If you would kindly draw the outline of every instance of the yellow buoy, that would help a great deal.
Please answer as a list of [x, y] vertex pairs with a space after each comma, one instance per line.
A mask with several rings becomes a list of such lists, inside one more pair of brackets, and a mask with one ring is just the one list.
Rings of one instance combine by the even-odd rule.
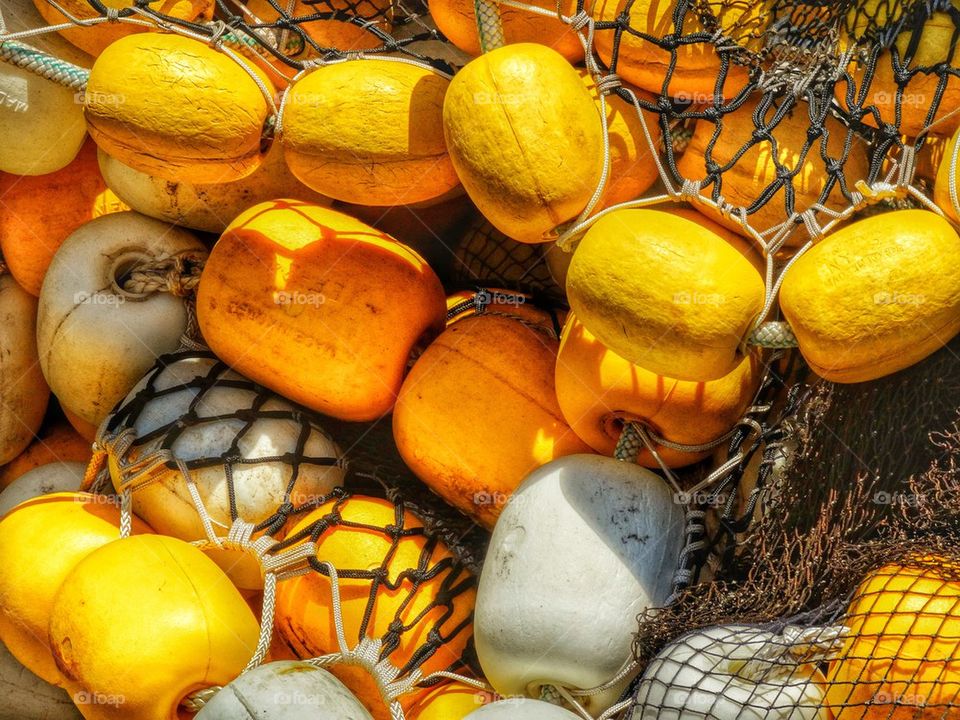
[[218, 183], [239, 179], [253, 172], [261, 163], [261, 137], [270, 109], [265, 93], [274, 92], [264, 72], [250, 64], [243, 65], [202, 42], [174, 34], [143, 33], [121, 38], [107, 48], [95, 62], [88, 81], [84, 101], [88, 130], [100, 148], [129, 167], [161, 178], [197, 183]]
[[454, 167], [471, 199], [494, 226], [515, 240], [534, 243], [546, 242], [557, 226], [577, 216], [586, 206], [599, 183], [603, 162], [602, 121], [590, 93], [575, 69], [558, 52], [539, 44], [521, 43], [496, 49], [469, 62], [451, 81], [442, 112], [447, 144]]
[[932, 212], [923, 210], [904, 210], [871, 217], [846, 226], [817, 243], [787, 270], [780, 292], [780, 306], [798, 339], [801, 353], [816, 373], [831, 381], [851, 383], [877, 379], [918, 362], [949, 341], [960, 329], [960, 237], [949, 222]]
[[586, 232], [574, 253], [567, 275], [567, 292], [571, 307], [585, 327], [604, 345], [623, 358], [654, 373], [681, 380], [700, 381], [716, 380], [732, 372], [742, 361], [744, 340], [764, 304], [764, 282], [755, 266], [709, 224], [702, 224], [678, 214], [647, 210], [619, 210], [602, 217]]
[[443, 135], [442, 110], [449, 80], [428, 68], [410, 63], [379, 58], [330, 64], [315, 70], [291, 86], [284, 111], [282, 140], [288, 165], [298, 180], [319, 193], [345, 202], [381, 206], [405, 205], [438, 198], [460, 184], [447, 152]]

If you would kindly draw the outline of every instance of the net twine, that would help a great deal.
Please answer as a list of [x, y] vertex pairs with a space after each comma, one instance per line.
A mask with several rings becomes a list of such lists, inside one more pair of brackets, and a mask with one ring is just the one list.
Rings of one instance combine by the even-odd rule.
[[[747, 208], [735, 207], [725, 201], [718, 181], [707, 195], [708, 179], [681, 179], [675, 167], [675, 153], [671, 143], [665, 143], [666, 160], [653, 153], [666, 192], [593, 213], [607, 179], [609, 140], [604, 97], [612, 92], [633, 104], [649, 144], [651, 137], [642, 111], [659, 113], [662, 129], [670, 131], [677, 125], [666, 118], [715, 121], [737, 107], [714, 98], [713, 106], [702, 112], [675, 112], [643, 101], [621, 83], [613, 67], [609, 71], [594, 58], [593, 41], [595, 31], [640, 34], [627, 26], [626, 17], [604, 25], [587, 16], [581, 4], [572, 16], [507, 0], [500, 4], [559, 19], [575, 28], [586, 50], [587, 66], [600, 88], [605, 155], [604, 174], [590, 202], [578, 218], [558, 230], [558, 245], [569, 248], [600, 216], [617, 209], [695, 200], [739, 222], [747, 234], [762, 247], [767, 260], [765, 308], [743, 342], [763, 347], [782, 348], [796, 344], [787, 324], [769, 319], [782, 278], [791, 263], [778, 268], [773, 257], [791, 235], [802, 226], [809, 238], [794, 255], [793, 261], [834, 228], [865, 208], [904, 198], [943, 216], [914, 181], [916, 151], [921, 147], [929, 127], [913, 145], [901, 141], [888, 125], [875, 130], [861, 124], [868, 114], [880, 120], [877, 110], [863, 107], [861, 99], [847, 97], [848, 113], [815, 101], [825, 85], [842, 77], [852, 81], [845, 62], [872, 42], [887, 48], [909, 22], [920, 23], [937, 3], [911, 3], [891, 22], [868, 24], [868, 30], [855, 35], [856, 19], [846, 14], [853, 2], [835, 3], [826, 18], [818, 16], [819, 6], [805, 19], [777, 17], [759, 57], [776, 60], [771, 71], [762, 71], [758, 59], [738, 46], [737, 39], [725, 36], [718, 24], [704, 23], [709, 32], [687, 37], [651, 38], [673, 53], [680, 44], [711, 41], [720, 48], [723, 74], [732, 62], [753, 67], [755, 86], [766, 92], [786, 93], [794, 105], [804, 98], [822, 118], [828, 112], [849, 123], [845, 154], [861, 135], [874, 139], [870, 177], [858, 179], [844, 190], [850, 205], [840, 212], [817, 203], [801, 212], [794, 208], [783, 224], [759, 232], [750, 226]], [[68, 24], [8, 35], [0, 17], [0, 54], [4, 57], [74, 88], [79, 79], [72, 67], [60, 68], [28, 46], [21, 49], [19, 40], [58, 29], [108, 22], [128, 22], [180, 32], [209, 42], [221, 51], [225, 42], [247, 47], [252, 41], [278, 58], [277, 42], [261, 42], [260, 30], [241, 23], [190, 24], [163, 17], [141, 5], [121, 12], [100, 7], [105, 16], [89, 20], [70, 19]], [[475, 10], [484, 27], [478, 27], [485, 51], [498, 46], [498, 3], [476, 0]], [[696, 9], [703, 20], [711, 17], [708, 6], [680, 1], [675, 16], [675, 27], [681, 27], [685, 14]], [[927, 119], [933, 118], [949, 75], [957, 76], [956, 68], [939, 67], [940, 82]], [[898, 65], [898, 102], [912, 77], [926, 70]], [[954, 210], [960, 212], [955, 179], [958, 148], [954, 148], [950, 177], [950, 196]], [[843, 33], [855, 38], [858, 45], [836, 59], [837, 38]], [[901, 152], [886, 177], [880, 179], [880, 159], [892, 150]], [[299, 25], [282, 14], [276, 27], [283, 33], [299, 33]], [[646, 448], [663, 439], [634, 432]], [[303, 71], [324, 63], [302, 64], [286, 59], [287, 64]], [[756, 428], [745, 422], [738, 435], [757, 435]], [[280, 109], [273, 105], [275, 124], [281, 127], [283, 95]], [[960, 111], [956, 108], [933, 124], [942, 123]], [[771, 193], [761, 193], [757, 207], [770, 199]], [[831, 175], [843, 170], [835, 163], [827, 168]], [[760, 128], [770, 138], [775, 128]], [[872, 61], [875, 65], [879, 51], [874, 49]], [[860, 94], [865, 96], [869, 88], [865, 85]], [[894, 52], [895, 64], [902, 62]]]
[[[244, 673], [257, 667], [264, 661], [273, 640], [277, 582], [316, 571], [331, 578], [332, 612], [339, 651], [306, 660], [315, 666], [351, 665], [363, 668], [371, 675], [394, 720], [405, 718], [398, 698], [415, 688], [449, 678], [489, 691], [487, 684], [449, 669], [424, 675], [419, 666], [449, 639], [463, 630], [465, 622], [451, 629], [445, 638], [440, 628], [446, 617], [431, 632], [431, 637], [404, 667], [394, 666], [388, 658], [405, 628], [391, 628], [382, 638], [364, 636], [351, 648], [345, 635], [340, 594], [340, 577], [368, 577], [380, 584], [389, 584], [378, 575], [384, 568], [372, 572], [342, 571], [317, 556], [316, 539], [326, 527], [335, 527], [340, 518], [317, 521], [298, 534], [279, 542], [270, 536], [274, 528], [329, 501], [345, 502], [352, 495], [344, 488], [336, 488], [327, 495], [294, 506], [289, 498], [299, 470], [294, 466], [285, 503], [269, 518], [255, 525], [238, 516], [231, 498], [232, 523], [228, 526], [212, 517], [202, 498], [192, 470], [225, 462], [229, 493], [233, 497], [232, 463], [305, 462], [344, 466], [339, 458], [306, 458], [302, 449], [311, 428], [323, 432], [312, 412], [298, 408], [292, 411], [257, 411], [263, 400], [254, 401], [253, 412], [237, 411], [236, 416], [246, 419], [246, 432], [259, 417], [288, 417], [305, 424], [296, 450], [290, 455], [245, 460], [238, 457], [218, 457], [187, 461], [178, 457], [171, 447], [180, 433], [198, 418], [188, 414], [171, 426], [164, 426], [139, 438], [132, 424], [148, 401], [189, 387], [200, 391], [190, 404], [194, 408], [206, 392], [218, 386], [254, 388], [262, 399], [270, 394], [247, 380], [223, 380], [227, 367], [217, 360], [206, 375], [158, 392], [152, 386], [165, 368], [178, 359], [194, 358], [216, 359], [209, 351], [183, 351], [161, 359], [138, 396], [121, 404], [98, 430], [94, 455], [84, 483], [84, 489], [109, 487], [111, 480], [106, 458], [112, 458], [116, 490], [120, 498], [122, 538], [131, 535], [134, 494], [173, 469], [184, 484], [206, 536], [192, 543], [199, 548], [241, 551], [255, 557], [264, 575], [264, 589], [260, 636]], [[412, 583], [414, 594], [422, 582], [445, 572], [443, 586], [430, 609], [449, 604], [473, 583], [453, 558], [431, 561], [437, 540], [431, 537], [423, 548], [420, 568], [402, 572], [401, 579]], [[207, 687], [188, 694], [180, 704], [192, 713], [201, 709], [221, 688]], [[425, 528], [405, 529], [400, 521], [395, 528], [372, 528], [391, 537], [394, 544], [409, 534], [430, 536]], [[164, 441], [159, 449], [138, 454], [130, 451], [161, 436]], [[202, 422], [215, 422], [235, 417], [231, 414], [202, 418]], [[403, 500], [394, 500], [399, 518], [403, 518]], [[364, 628], [373, 608], [368, 605]], [[349, 522], [350, 527], [369, 527]]]

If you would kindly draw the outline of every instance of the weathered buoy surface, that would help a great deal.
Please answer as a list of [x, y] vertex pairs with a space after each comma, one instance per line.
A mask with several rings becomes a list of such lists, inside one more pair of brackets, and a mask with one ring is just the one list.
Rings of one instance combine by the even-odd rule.
[[198, 261], [206, 256], [206, 249], [192, 233], [134, 212], [121, 212], [104, 216], [87, 223], [71, 234], [54, 256], [41, 289], [37, 327], [37, 340], [43, 374], [65, 409], [91, 425], [98, 426], [114, 406], [146, 372], [160, 355], [174, 351], [187, 329], [188, 316], [185, 299], [168, 292], [128, 291], [120, 287], [128, 273], [139, 265], [187, 253]]
[[[208, 353], [189, 353], [168, 358], [146, 375], [117, 407], [107, 425], [109, 433], [132, 427], [136, 438], [144, 438], [120, 456], [110, 447], [110, 468], [115, 488], [119, 491], [125, 479], [120, 465], [134, 462], [166, 447], [176, 458], [195, 465], [189, 472], [205, 511], [218, 526], [229, 529], [235, 516], [255, 525], [267, 520], [288, 500], [296, 506], [320, 498], [342, 483], [344, 470], [339, 449], [327, 433], [304, 415], [296, 419], [302, 409], [257, 387]], [[190, 542], [207, 537], [187, 482], [178, 469], [162, 468], [154, 475], [154, 481], [132, 492], [133, 509], [158, 531]], [[209, 550], [210, 554], [241, 588], [254, 589], [263, 586], [260, 571], [254, 556], [227, 550]], [[273, 533], [279, 540], [282, 529]]]
[[443, 129], [443, 105], [450, 79], [424, 66], [374, 57], [319, 66], [292, 85], [285, 105], [282, 138], [286, 160], [293, 174], [304, 184], [322, 194], [345, 202], [378, 206], [406, 205], [439, 198], [461, 184], [448, 154]]
[[197, 308], [200, 327], [212, 350], [240, 373], [294, 401], [343, 420], [369, 421], [391, 411], [413, 350], [442, 331], [445, 315], [444, 293], [438, 277], [418, 254], [389, 236], [345, 214], [306, 203], [280, 200], [252, 207], [233, 221], [212, 251], [198, 287]]
[[66, 422], [61, 420], [41, 427], [34, 441], [19, 455], [0, 469], [0, 488], [5, 488], [22, 475], [38, 467], [53, 463], [80, 463], [86, 466], [90, 461], [92, 454], [91, 442], [85, 439]]
[[802, 256], [786, 271], [780, 293], [780, 307], [797, 337], [801, 353], [815, 372], [833, 382], [851, 383], [873, 380], [903, 369], [929, 356], [960, 332], [960, 235], [947, 220], [928, 210], [903, 210], [871, 217], [851, 223], [824, 238]]
[[33, 295], [39, 296], [45, 274], [55, 253], [70, 234], [86, 222], [106, 214], [129, 209], [107, 186], [97, 164], [97, 146], [88, 138], [77, 157], [64, 168], [56, 172], [34, 177], [16, 176], [0, 172], [0, 194], [3, 198], [4, 211], [0, 216], [0, 250], [10, 272], [20, 285]]
[[445, 500], [489, 528], [527, 473], [560, 456], [589, 452], [588, 446], [569, 428], [560, 411], [554, 386], [554, 369], [558, 345], [549, 313], [522, 304], [516, 309], [497, 305], [478, 315], [456, 320], [417, 360], [403, 384], [393, 416], [394, 437], [401, 455], [413, 472]]
[[40, 466], [23, 474], [0, 492], [0, 517], [2, 517], [19, 504], [30, 499], [58, 492], [79, 492], [87, 465], [75, 462], [57, 462]]
[[658, 374], [682, 380], [697, 381], [714, 380], [732, 372], [742, 360], [745, 338], [764, 305], [764, 281], [754, 264], [714, 229], [715, 223], [702, 224], [682, 215], [652, 210], [613, 210], [593, 224], [578, 244], [567, 273], [567, 296], [579, 320], [606, 346], [625, 359]]
[[[684, 511], [662, 479], [645, 468], [606, 457], [577, 455], [555, 460], [530, 474], [504, 509], [496, 525], [480, 579], [475, 620], [476, 651], [485, 675], [498, 694], [539, 696], [543, 684], [586, 690], [608, 683], [632, 656], [631, 644], [638, 613], [663, 605], [672, 590], [672, 580], [684, 540]], [[588, 710], [599, 713], [617, 700], [629, 677], [608, 691], [582, 698]]]
[[248, 176], [230, 182], [202, 184], [156, 177], [128, 166], [101, 150], [98, 154], [99, 167], [107, 184], [115, 194], [134, 210], [148, 216], [183, 227], [219, 234], [242, 212], [253, 205], [278, 198], [290, 198], [321, 205], [329, 205], [332, 201], [306, 187], [291, 174], [284, 160], [282, 147], [277, 143], [265, 156], [262, 164]]
[[555, 49], [532, 43], [520, 43], [499, 48], [470, 61], [452, 80], [444, 102], [443, 117], [447, 146], [455, 168], [467, 192], [484, 216], [503, 233], [518, 241], [536, 243], [550, 241], [556, 226], [577, 216], [587, 206], [601, 176], [603, 163], [602, 121], [596, 105], [576, 70]]
[[307, 720], [372, 720], [371, 715], [338, 679], [327, 671], [304, 662], [294, 661], [278, 661], [263, 665], [245, 673], [219, 691], [196, 716], [196, 720]]
[[47, 406], [50, 390], [38, 364], [37, 330], [38, 300], [21, 288], [10, 274], [4, 273], [0, 275], [0, 355], [3, 359], [0, 370], [0, 465], [13, 460], [31, 444], [40, 428]]
[[161, 178], [198, 183], [221, 183], [239, 179], [253, 172], [262, 163], [261, 139], [270, 108], [266, 97], [274, 92], [270, 80], [253, 62], [241, 64], [208, 44], [173, 33], [150, 32], [126, 36], [111, 44], [97, 59], [91, 71], [84, 97], [84, 111], [90, 133], [100, 148], [130, 167]]

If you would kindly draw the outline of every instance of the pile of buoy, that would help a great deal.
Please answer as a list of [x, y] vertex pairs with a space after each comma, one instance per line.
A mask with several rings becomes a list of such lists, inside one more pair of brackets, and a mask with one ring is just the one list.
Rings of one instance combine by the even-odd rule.
[[[575, 3], [533, 3], [547, 14], [502, 7], [503, 46], [484, 53], [472, 2], [433, 0], [429, 12], [462, 61], [453, 74], [398, 53], [373, 55], [369, 30], [393, 32], [390, 3], [372, 2], [366, 30], [335, 15], [303, 23], [314, 43], [358, 52], [329, 62], [311, 44], [270, 53], [235, 48], [141, 21], [77, 25], [100, 14], [86, 2], [34, 0], [44, 19], [91, 60], [81, 95], [22, 67], [0, 63], [0, 578], [0, 680], [13, 689], [6, 717], [114, 719], [537, 720], [611, 717], [634, 687], [637, 719], [657, 718], [693, 690], [712, 694], [712, 718], [853, 720], [878, 692], [899, 693], [897, 681], [939, 703], [959, 693], [956, 586], [919, 576], [936, 598], [890, 581], [915, 571], [890, 565], [865, 579], [849, 610], [853, 635], [822, 627], [828, 649], [791, 674], [765, 674], [750, 662], [776, 644], [808, 641], [742, 625], [696, 631], [665, 647], [645, 670], [633, 660], [636, 618], [669, 602], [687, 541], [686, 503], [670, 480], [672, 470], [710, 460], [755, 401], [773, 357], [756, 332], [780, 317], [812, 371], [831, 382], [869, 382], [919, 362], [960, 333], [960, 216], [956, 122], [939, 124], [939, 153], [925, 165], [935, 195], [928, 207], [850, 218], [811, 240], [800, 217], [826, 193], [823, 209], [839, 215], [850, 203], [850, 189], [870, 175], [869, 157], [834, 113], [813, 133], [803, 101], [787, 112], [758, 91], [723, 118], [727, 133], [702, 120], [675, 166], [693, 182], [724, 166], [725, 202], [746, 209], [777, 179], [790, 179], [745, 216], [761, 230], [795, 223], [772, 253], [706, 190], [684, 204], [626, 207], [668, 179], [663, 152], [671, 129], [651, 107], [663, 102], [717, 102], [746, 92], [747, 68], [727, 63], [708, 41], [668, 50], [643, 38], [669, 33], [674, 3], [637, 0], [618, 46], [615, 83], [600, 71], [616, 50], [601, 32], [585, 55], [582, 27], [623, 17], [624, 2], [593, 2], [574, 28]], [[419, 482], [491, 534], [479, 576], [404, 500], [345, 490], [353, 449], [336, 441], [336, 426], [390, 422], [397, 453]], [[763, 28], [765, 3], [711, 2], [721, 28]], [[212, 21], [220, 2], [140, 3], [191, 26]], [[497, 266], [498, 285], [455, 286], [468, 256]], [[277, 21], [275, 2], [247, 1], [244, 12], [266, 24]], [[646, 443], [625, 456], [621, 441], [627, 428], [639, 428]], [[759, 121], [777, 139], [775, 151], [751, 143]], [[902, 134], [917, 135], [930, 118], [904, 115]], [[835, 184], [824, 166], [842, 158], [845, 180]], [[293, 18], [316, 13], [313, 2], [291, 2]], [[879, 92], [896, 95], [897, 78], [879, 75]], [[948, 62], [925, 35], [928, 63]], [[921, 639], [904, 614], [928, 617]], [[958, 93], [953, 78], [941, 90], [948, 105]], [[313, 63], [294, 73], [280, 56]], [[114, 15], [132, 3], [102, 0]], [[871, 77], [852, 61], [854, 83]]]

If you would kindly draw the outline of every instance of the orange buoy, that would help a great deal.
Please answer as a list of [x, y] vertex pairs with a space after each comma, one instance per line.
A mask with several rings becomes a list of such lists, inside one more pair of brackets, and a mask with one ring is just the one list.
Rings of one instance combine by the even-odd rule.
[[440, 331], [445, 315], [443, 290], [438, 278], [418, 254], [389, 236], [340, 212], [296, 201], [277, 201], [254, 206], [232, 222], [212, 251], [199, 284], [197, 306], [200, 327], [212, 350], [240, 373], [294, 401], [336, 418], [359, 421], [376, 419], [392, 409], [413, 349]]
[[[287, 540], [314, 541], [317, 561], [330, 562], [338, 572], [343, 629], [350, 650], [365, 638], [384, 640], [383, 658], [405, 672], [418, 667], [424, 676], [458, 665], [472, 633], [471, 619], [475, 598], [474, 579], [457, 564], [444, 542], [428, 537], [421, 523], [413, 514], [385, 500], [357, 495], [329, 502], [306, 516], [290, 533]], [[301, 659], [339, 652], [332, 606], [331, 582], [327, 575], [315, 571], [277, 583], [276, 626], [286, 643]], [[329, 668], [357, 696], [378, 720], [390, 717], [372, 676], [358, 666], [334, 665]], [[411, 704], [417, 696], [402, 696], [401, 703]]]
[[[63, 169], [46, 175], [20, 176], [0, 173], [0, 194], [3, 198], [4, 213], [0, 213], [0, 250], [11, 274], [23, 288], [35, 296], [39, 296], [43, 279], [55, 253], [70, 234], [86, 222], [102, 215], [129, 209], [107, 186], [98, 168], [96, 143], [88, 139], [75, 159]], [[51, 207], [56, 207], [56, 212], [50, 213]]]
[[[590, 452], [589, 448], [568, 426], [560, 410], [554, 387], [554, 368], [558, 346], [550, 314], [529, 307], [517, 312], [496, 306], [482, 314], [457, 320], [425, 350], [404, 382], [394, 413], [393, 432], [400, 454], [415, 474], [450, 504], [490, 528], [514, 491], [530, 470], [563, 455]], [[531, 312], [540, 316], [531, 320]]]

